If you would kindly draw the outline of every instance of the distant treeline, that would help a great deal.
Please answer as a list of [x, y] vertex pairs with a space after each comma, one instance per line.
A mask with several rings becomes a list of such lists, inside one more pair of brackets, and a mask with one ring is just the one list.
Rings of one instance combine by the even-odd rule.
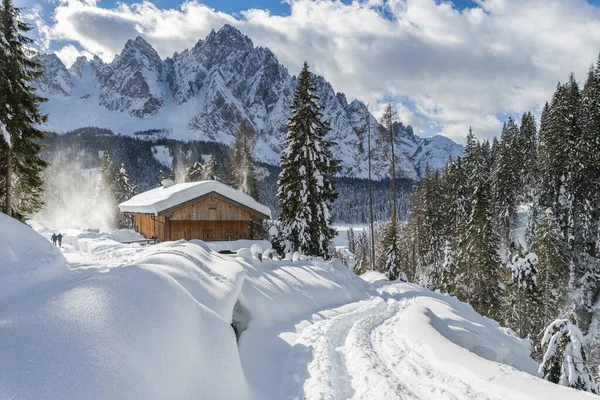
[[[179, 172], [183, 173], [189, 164], [201, 160], [203, 155], [213, 155], [217, 161], [222, 177], [224, 178], [229, 155], [229, 147], [220, 143], [200, 141], [182, 141], [158, 137], [154, 134], [164, 133], [159, 129], [148, 131], [131, 136], [123, 136], [106, 129], [87, 127], [61, 134], [51, 133], [44, 141], [45, 147], [43, 158], [52, 163], [62, 165], [67, 169], [75, 165], [82, 169], [99, 168], [103, 152], [108, 150], [115, 164], [124, 164], [139, 192], [159, 186], [161, 176], [172, 175], [177, 181]], [[332, 210], [334, 222], [352, 224], [367, 223], [369, 219], [368, 200], [368, 180], [345, 177], [337, 179], [338, 198]], [[277, 216], [277, 204], [276, 193], [279, 168], [270, 164], [257, 163], [261, 202], [270, 207]], [[391, 203], [389, 192], [390, 180], [373, 181], [374, 218], [378, 221], [388, 220]], [[414, 182], [406, 179], [397, 179], [397, 202], [400, 219], [405, 219], [409, 203], [410, 192]], [[154, 153], [157, 146], [163, 146], [169, 149], [169, 153], [173, 160], [172, 169], [160, 163]]]

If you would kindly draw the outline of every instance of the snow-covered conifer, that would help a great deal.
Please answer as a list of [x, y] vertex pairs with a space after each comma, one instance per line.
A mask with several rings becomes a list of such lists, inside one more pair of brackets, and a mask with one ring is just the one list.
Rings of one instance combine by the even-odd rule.
[[508, 312], [505, 316], [505, 320], [508, 326], [514, 330], [519, 336], [524, 338], [529, 336], [538, 334], [539, 330], [537, 330], [539, 320], [538, 315], [540, 298], [537, 279], [537, 266], [538, 258], [534, 253], [530, 253], [523, 257], [516, 255], [508, 264], [508, 268], [511, 274], [511, 280], [508, 286], [507, 293]]
[[352, 253], [354, 254], [356, 250], [356, 240], [353, 228], [351, 227], [350, 227], [347, 232], [348, 246], [348, 250]]
[[197, 161], [187, 167], [186, 172], [185, 178], [185, 182], [195, 182], [203, 180], [204, 168], [203, 164]]
[[279, 219], [281, 223], [280, 233], [289, 246], [305, 254], [326, 257], [329, 244], [336, 234], [332, 226], [330, 207], [337, 197], [334, 176], [339, 170], [338, 162], [331, 152], [332, 143], [325, 138], [330, 128], [323, 118], [314, 80], [306, 62], [298, 78], [298, 84], [292, 107], [292, 114], [287, 124], [288, 131], [280, 161], [281, 171], [279, 178], [277, 195], [280, 208]]
[[453, 259], [453, 251], [451, 243], [449, 240], [446, 240], [444, 251], [444, 262], [442, 265], [440, 272], [439, 280], [438, 284], [436, 288], [437, 289], [444, 293], [454, 293], [456, 285], [456, 273], [457, 273]]
[[120, 168], [116, 171], [114, 181], [114, 193], [116, 200], [117, 204], [118, 204], [127, 200], [134, 196], [136, 187], [132, 182], [126, 169], [122, 162]]
[[552, 322], [546, 329], [540, 345], [544, 350], [543, 360], [539, 368], [540, 374], [548, 381], [576, 389], [598, 394], [598, 388], [590, 369], [583, 344], [583, 336], [580, 330], [571, 320], [565, 319], [559, 319]]
[[42, 75], [40, 63], [33, 57], [35, 53], [30, 46], [33, 40], [24, 35], [32, 28], [20, 18], [21, 9], [14, 7], [12, 0], [3, 0], [0, 9], [0, 174], [2, 175], [0, 191], [0, 210], [10, 216], [21, 219], [41, 209], [43, 205], [42, 197], [43, 183], [42, 172], [49, 164], [40, 157], [43, 148], [41, 142], [47, 134], [39, 128], [48, 118], [40, 112], [39, 105], [46, 100], [35, 93], [33, 82]]
[[460, 298], [472, 305], [474, 309], [483, 314], [493, 318], [499, 316], [500, 302], [502, 291], [500, 284], [500, 273], [499, 269], [501, 262], [498, 252], [498, 238], [494, 230], [491, 212], [490, 195], [490, 189], [485, 170], [480, 166], [477, 171], [474, 186], [471, 215], [461, 236], [456, 262], [459, 273], [457, 277], [457, 293]]
[[209, 161], [203, 166], [202, 180], [213, 180], [220, 181], [219, 172], [219, 167], [216, 159], [215, 154], [211, 154]]
[[568, 249], [564, 241], [561, 236], [561, 229], [551, 209], [547, 209], [541, 217], [533, 244], [532, 249], [538, 257], [537, 270], [538, 268], [537, 283], [540, 293], [540, 300], [539, 309], [536, 313], [539, 317], [542, 326], [538, 326], [540, 329], [548, 324], [559, 315], [560, 315], [566, 300], [567, 284], [569, 276], [569, 264]]

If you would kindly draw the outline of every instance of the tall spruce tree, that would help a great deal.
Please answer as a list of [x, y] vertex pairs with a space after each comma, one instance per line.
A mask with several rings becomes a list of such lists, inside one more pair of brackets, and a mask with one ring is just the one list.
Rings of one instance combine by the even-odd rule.
[[520, 152], [518, 147], [519, 129], [513, 119], [510, 117], [503, 127], [500, 143], [492, 172], [493, 197], [494, 213], [496, 221], [495, 225], [499, 233], [499, 238], [503, 241], [507, 248], [511, 247], [512, 238], [510, 234], [515, 222], [516, 217], [517, 197], [520, 186], [520, 174], [519, 165], [523, 163], [520, 160]]
[[519, 177], [519, 196], [521, 200], [531, 201], [534, 195], [533, 192], [536, 183], [537, 167], [537, 129], [535, 119], [531, 111], [523, 114], [519, 131], [517, 143], [518, 155], [517, 165], [519, 169], [518, 175]]
[[123, 163], [121, 165], [115, 172], [114, 177], [114, 184], [113, 184], [116, 203], [119, 204], [129, 199], [135, 195], [136, 185], [134, 185]]
[[229, 185], [249, 195], [258, 201], [259, 197], [258, 187], [256, 179], [254, 160], [254, 150], [257, 138], [254, 130], [250, 124], [244, 119], [240, 125], [236, 133], [236, 137], [229, 156], [229, 162], [228, 175]]
[[522, 257], [515, 255], [508, 265], [511, 275], [511, 279], [508, 285], [506, 294], [508, 306], [507, 315], [505, 316], [506, 324], [515, 331], [521, 338], [539, 334], [537, 313], [539, 309], [540, 297], [537, 275], [538, 275], [537, 265], [538, 259], [534, 252]]
[[277, 197], [279, 202], [280, 233], [288, 251], [294, 249], [308, 255], [327, 257], [327, 250], [336, 233], [332, 226], [332, 219], [329, 209], [337, 197], [334, 176], [339, 170], [339, 161], [335, 159], [331, 151], [332, 143], [325, 138], [330, 129], [329, 124], [324, 121], [314, 80], [306, 61], [298, 79], [298, 84], [292, 106], [292, 115], [286, 124], [288, 131], [280, 161], [281, 171], [279, 176]]
[[[261, 201], [256, 177], [254, 157], [254, 151], [257, 138], [254, 130], [248, 121], [243, 120], [240, 125], [237, 131], [235, 140], [229, 155], [228, 177], [229, 185], [240, 191], [249, 195], [257, 201]], [[263, 239], [267, 237], [267, 228], [265, 223], [260, 220], [254, 220], [250, 222], [250, 236], [255, 239]]]
[[500, 283], [500, 273], [499, 269], [501, 262], [498, 252], [499, 243], [497, 235], [494, 229], [491, 211], [491, 196], [489, 184], [485, 169], [480, 165], [476, 170], [470, 218], [462, 234], [456, 261], [460, 272], [457, 278], [458, 284], [457, 293], [461, 299], [472, 305], [474, 309], [483, 314], [494, 318], [499, 316], [502, 291]]
[[582, 333], [572, 319], [558, 319], [550, 324], [546, 329], [541, 344], [544, 349], [544, 354], [542, 362], [539, 368], [539, 372], [543, 375], [543, 378], [551, 382], [576, 389], [598, 394], [599, 390], [587, 360], [586, 350], [583, 346], [584, 340]]
[[408, 280], [405, 274], [402, 270], [402, 264], [398, 234], [398, 224], [395, 218], [391, 218], [386, 228], [383, 243], [384, 252], [383, 256], [384, 262], [384, 266], [386, 277], [390, 280], [394, 280], [399, 279], [404, 281]]
[[114, 179], [116, 174], [116, 170], [111, 156], [109, 151], [105, 150], [103, 154], [101, 162], [100, 173], [97, 178], [95, 198], [103, 202], [108, 200], [112, 203], [116, 202], [114, 191], [114, 186], [115, 184]]
[[211, 180], [220, 181], [219, 170], [219, 166], [216, 159], [214, 152], [210, 157], [209, 161], [204, 164], [202, 172], [202, 180]]
[[567, 295], [567, 285], [569, 277], [569, 259], [567, 246], [561, 235], [561, 228], [553, 213], [551, 208], [547, 208], [541, 217], [533, 244], [532, 249], [538, 258], [537, 269], [537, 284], [540, 294], [540, 304], [536, 313], [540, 323], [537, 327], [538, 332], [563, 313]]
[[185, 181], [186, 182], [195, 182], [202, 181], [203, 179], [204, 169], [204, 165], [197, 161], [192, 164], [191, 164], [186, 168]]
[[32, 27], [20, 20], [20, 9], [14, 7], [11, 0], [3, 0], [0, 10], [0, 169], [3, 176], [3, 186], [0, 190], [1, 197], [0, 206], [7, 215], [22, 219], [41, 208], [43, 204], [41, 197], [43, 186], [42, 172], [49, 165], [39, 157], [43, 147], [39, 143], [47, 134], [38, 128], [48, 118], [39, 111], [39, 104], [46, 100], [35, 93], [33, 82], [42, 75], [40, 63], [31, 57], [36, 53], [27, 46], [33, 41], [25, 35]]

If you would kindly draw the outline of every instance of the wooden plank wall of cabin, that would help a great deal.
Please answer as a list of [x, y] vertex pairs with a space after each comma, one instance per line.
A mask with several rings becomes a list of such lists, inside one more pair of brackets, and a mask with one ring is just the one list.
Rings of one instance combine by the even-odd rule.
[[173, 211], [170, 217], [170, 221], [181, 221], [185, 220], [194, 221], [248, 221], [252, 220], [250, 212], [226, 201], [216, 197], [210, 197], [178, 209]]
[[231, 240], [244, 239], [248, 238], [249, 226], [248, 221], [193, 221], [169, 220], [169, 240], [187, 239], [185, 240], [196, 239], [200, 239], [205, 241], [224, 240]]
[[157, 218], [153, 216], [148, 215], [136, 214], [134, 222], [136, 231], [148, 239], [156, 236], [159, 240], [164, 241], [169, 240], [168, 233], [168, 226], [166, 223], [166, 216], [160, 216]]

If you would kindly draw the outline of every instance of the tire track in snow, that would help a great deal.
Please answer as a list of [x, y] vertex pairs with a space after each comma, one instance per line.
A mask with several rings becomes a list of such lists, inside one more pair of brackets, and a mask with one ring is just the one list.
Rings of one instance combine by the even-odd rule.
[[415, 399], [419, 398], [409, 385], [392, 372], [382, 357], [375, 351], [372, 340], [372, 332], [382, 324], [401, 313], [409, 304], [410, 299], [404, 299], [399, 302], [395, 300], [389, 300], [385, 309], [381, 312], [367, 316], [357, 321], [350, 330], [345, 344], [347, 367], [352, 377], [352, 384], [355, 390], [353, 399], [383, 399], [387, 400], [402, 399]]
[[396, 328], [400, 322], [400, 314], [396, 313], [393, 317], [386, 320], [372, 331], [371, 338], [374, 350], [386, 366], [399, 380], [408, 384], [411, 388], [415, 399], [457, 400], [464, 399], [489, 399], [487, 394], [476, 392], [468, 384], [449, 375], [431, 365], [417, 352], [411, 350], [408, 345], [396, 332]]
[[318, 322], [304, 330], [298, 339], [286, 363], [283, 386], [283, 392], [286, 399], [329, 400], [338, 400], [352, 398], [354, 393], [351, 383], [351, 378], [348, 373], [344, 348], [347, 336], [357, 321], [370, 315], [379, 314], [386, 311], [388, 307], [384, 300], [380, 298], [375, 298], [365, 306], [357, 310]]

